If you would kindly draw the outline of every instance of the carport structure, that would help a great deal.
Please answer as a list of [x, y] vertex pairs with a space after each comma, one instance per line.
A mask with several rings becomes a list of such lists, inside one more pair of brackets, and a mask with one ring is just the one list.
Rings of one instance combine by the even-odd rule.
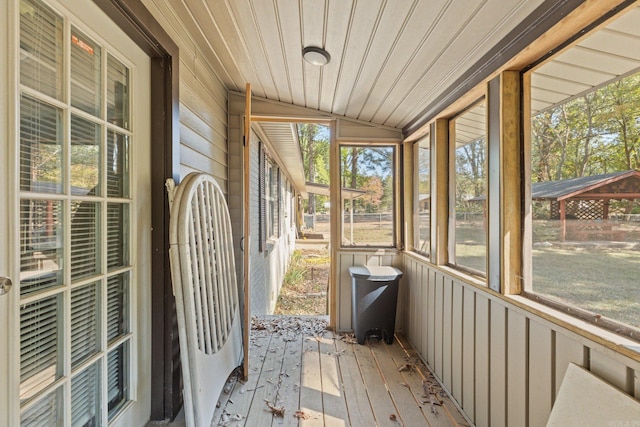
[[626, 200], [632, 202], [640, 197], [640, 171], [630, 170], [620, 172], [536, 183], [532, 183], [532, 200], [537, 201], [549, 201], [549, 218], [560, 220], [561, 224], [560, 241], [568, 239], [584, 240], [590, 233], [611, 240], [624, 240], [623, 232], [615, 228], [614, 224], [609, 222], [610, 210], [610, 200]]

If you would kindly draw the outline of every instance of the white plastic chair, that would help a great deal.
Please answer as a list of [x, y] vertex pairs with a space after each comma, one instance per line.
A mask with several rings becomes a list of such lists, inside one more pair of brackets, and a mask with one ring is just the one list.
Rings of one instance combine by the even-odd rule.
[[171, 274], [176, 304], [184, 388], [184, 408], [187, 427], [209, 427], [219, 397], [229, 375], [242, 362], [242, 331], [230, 219], [226, 202], [222, 191], [212, 176], [201, 173], [191, 173], [176, 187], [172, 179], [167, 180], [170, 204], [170, 252]]

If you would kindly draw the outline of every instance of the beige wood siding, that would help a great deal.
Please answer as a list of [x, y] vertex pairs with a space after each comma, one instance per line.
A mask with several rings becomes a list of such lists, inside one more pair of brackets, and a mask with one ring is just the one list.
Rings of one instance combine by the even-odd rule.
[[640, 397], [638, 378], [640, 374], [640, 362], [539, 316], [517, 304], [459, 279], [444, 268], [435, 267], [417, 256], [405, 253], [402, 268], [405, 275], [402, 282], [406, 299], [400, 305], [406, 304], [405, 333], [427, 363], [471, 420], [478, 426], [545, 425], [568, 364], [573, 362], [588, 369], [601, 378], [635, 397]]
[[179, 113], [180, 151], [180, 176], [183, 177], [190, 172], [195, 171], [207, 172], [215, 177], [227, 196], [229, 192], [228, 183], [227, 120], [227, 90], [211, 65], [204, 59], [208, 55], [200, 48], [207, 43], [198, 43], [197, 35], [188, 30], [196, 27], [192, 25], [192, 17], [180, 7], [181, 3], [168, 0], [143, 0], [143, 3], [172, 38], [179, 47], [180, 63], [180, 109]]

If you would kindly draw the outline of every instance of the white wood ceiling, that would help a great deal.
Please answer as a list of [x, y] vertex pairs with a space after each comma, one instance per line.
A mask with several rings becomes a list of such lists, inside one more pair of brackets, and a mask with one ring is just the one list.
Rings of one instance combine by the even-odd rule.
[[[192, 31], [194, 42], [206, 41], [207, 59], [227, 88], [242, 92], [249, 81], [254, 95], [401, 129], [415, 117], [537, 7], [544, 0], [172, 0], [165, 0]], [[302, 58], [303, 46], [323, 46], [333, 58], [324, 68], [307, 64]]]
[[624, 76], [636, 73], [640, 70], [640, 6], [636, 6], [597, 31], [581, 40], [532, 72], [531, 81], [532, 90], [531, 99], [532, 113], [535, 114], [599, 88]]

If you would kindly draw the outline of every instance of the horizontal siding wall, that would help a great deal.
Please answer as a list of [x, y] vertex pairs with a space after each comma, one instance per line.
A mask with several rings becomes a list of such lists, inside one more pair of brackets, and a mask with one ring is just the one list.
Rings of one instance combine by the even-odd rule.
[[[228, 201], [232, 227], [232, 232], [234, 244], [234, 252], [237, 275], [240, 286], [242, 286], [244, 279], [244, 255], [241, 249], [240, 243], [245, 233], [244, 226], [244, 160], [243, 131], [245, 108], [245, 99], [244, 95], [236, 94], [230, 94], [228, 100], [228, 146], [229, 154], [228, 158], [229, 164], [228, 182], [229, 190]], [[257, 229], [251, 229], [250, 233], [257, 234]], [[252, 141], [253, 144], [257, 144], [257, 141]]]
[[191, 172], [205, 172], [214, 176], [226, 195], [228, 191], [227, 106], [227, 90], [206, 59], [212, 52], [204, 51], [198, 47], [207, 45], [194, 43], [198, 30], [191, 17], [185, 10], [181, 2], [174, 2], [167, 0], [142, 0], [144, 4], [172, 38], [179, 48], [180, 64], [180, 109], [179, 113], [180, 153], [180, 178]]
[[404, 332], [467, 416], [478, 426], [544, 426], [569, 363], [573, 362], [585, 368], [624, 391], [639, 398], [640, 363], [473, 286], [457, 279], [411, 255], [405, 254], [403, 261], [406, 315]]
[[[250, 299], [251, 315], [273, 314], [288, 265], [295, 247], [296, 228], [290, 224], [289, 218], [294, 215], [294, 211], [286, 213], [284, 209], [284, 199], [291, 196], [289, 192], [284, 190], [286, 179], [282, 176], [281, 183], [280, 214], [279, 218], [281, 234], [278, 238], [267, 238], [266, 248], [260, 253], [259, 248], [259, 226], [260, 216], [259, 201], [260, 197], [259, 188], [259, 139], [253, 130], [251, 134], [250, 157], [250, 227], [251, 231], [250, 236], [251, 243], [250, 248]], [[289, 208], [294, 209], [294, 205], [289, 204]]]
[[[364, 250], [351, 249], [347, 250], [338, 250], [337, 258], [335, 268], [337, 269], [336, 273], [337, 297], [337, 330], [340, 332], [348, 332], [352, 331], [351, 305], [352, 303], [351, 291], [352, 287], [352, 282], [348, 268], [354, 266], [391, 266], [402, 269], [402, 259], [400, 254], [394, 250]], [[401, 314], [404, 308], [402, 303], [405, 299], [405, 280], [403, 276], [399, 284], [398, 307], [396, 321], [396, 331], [401, 331], [403, 327], [403, 323], [405, 316]]]

